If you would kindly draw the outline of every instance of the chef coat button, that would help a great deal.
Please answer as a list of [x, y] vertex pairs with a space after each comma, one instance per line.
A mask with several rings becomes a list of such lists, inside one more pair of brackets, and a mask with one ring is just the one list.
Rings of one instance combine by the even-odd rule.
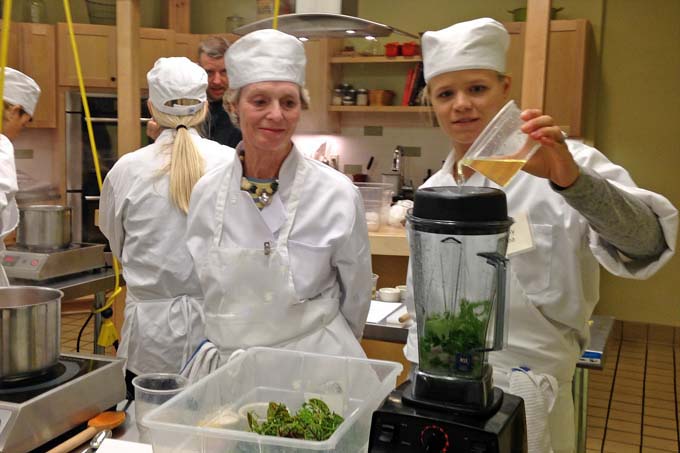
[[233, 197], [230, 199], [231, 203], [232, 204], [236, 204], [236, 200], [237, 201], [235, 197]]

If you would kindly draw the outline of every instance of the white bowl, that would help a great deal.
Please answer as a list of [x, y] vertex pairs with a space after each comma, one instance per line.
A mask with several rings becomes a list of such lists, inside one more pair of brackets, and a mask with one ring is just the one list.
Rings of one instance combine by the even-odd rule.
[[378, 292], [380, 296], [380, 301], [391, 302], [399, 302], [400, 298], [400, 291], [395, 288], [380, 288]]

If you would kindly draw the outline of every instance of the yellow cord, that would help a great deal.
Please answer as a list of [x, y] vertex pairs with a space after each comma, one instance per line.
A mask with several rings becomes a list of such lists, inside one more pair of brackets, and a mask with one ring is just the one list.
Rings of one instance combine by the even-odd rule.
[[[12, 0], [5, 0], [3, 7], [3, 19], [2, 34], [0, 46], [0, 100], [4, 100], [4, 87], [5, 69], [7, 62], [8, 48], [12, 6]], [[4, 114], [4, 108], [2, 115], [0, 118], [0, 134], [3, 130]]]
[[279, 14], [280, 0], [275, 0], [274, 5], [274, 11], [272, 28], [276, 30], [277, 28], [278, 30], [278, 18]]
[[[63, 0], [64, 8], [74, 60], [84, 112], [85, 114], [87, 129], [94, 162], [97, 181], [100, 193], [102, 188], [102, 181], [98, 155], [95, 142], [92, 126], [91, 117], [84, 84], [77, 46], [73, 29], [70, 6], [69, 0]], [[113, 265], [115, 280], [113, 292], [109, 296], [104, 306], [93, 310], [93, 313], [100, 313], [113, 305], [115, 298], [121, 291], [119, 265], [114, 255], [113, 260]]]

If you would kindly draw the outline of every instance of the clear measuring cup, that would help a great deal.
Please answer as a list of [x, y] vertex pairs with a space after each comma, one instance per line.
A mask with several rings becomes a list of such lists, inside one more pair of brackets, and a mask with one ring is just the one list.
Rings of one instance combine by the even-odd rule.
[[458, 182], [464, 182], [462, 165], [464, 165], [478, 172], [503, 187], [507, 185], [541, 145], [519, 129], [523, 123], [520, 117], [521, 111], [512, 99], [503, 107], [489, 123], [473, 143], [464, 156], [459, 161], [456, 169]]

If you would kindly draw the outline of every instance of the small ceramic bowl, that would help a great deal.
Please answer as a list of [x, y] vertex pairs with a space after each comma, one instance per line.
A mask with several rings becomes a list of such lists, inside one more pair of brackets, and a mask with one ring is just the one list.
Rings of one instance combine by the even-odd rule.
[[247, 416], [248, 412], [252, 412], [258, 421], [262, 422], [267, 420], [267, 414], [269, 403], [267, 402], [255, 402], [241, 406], [238, 411], [238, 415], [247, 422]]
[[386, 302], [399, 302], [400, 298], [400, 291], [395, 288], [380, 288], [379, 290], [380, 300]]
[[400, 300], [401, 302], [405, 302], [406, 300], [407, 290], [407, 286], [405, 285], [400, 285], [396, 286], [396, 289], [399, 290], [400, 296]]

